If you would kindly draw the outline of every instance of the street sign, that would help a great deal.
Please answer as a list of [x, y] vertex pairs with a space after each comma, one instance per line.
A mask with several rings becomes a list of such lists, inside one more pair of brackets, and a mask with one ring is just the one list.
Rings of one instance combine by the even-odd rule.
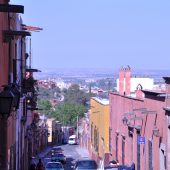
[[140, 144], [144, 144], [145, 146], [145, 137], [143, 137], [139, 136], [138, 138], [138, 142], [139, 146]]

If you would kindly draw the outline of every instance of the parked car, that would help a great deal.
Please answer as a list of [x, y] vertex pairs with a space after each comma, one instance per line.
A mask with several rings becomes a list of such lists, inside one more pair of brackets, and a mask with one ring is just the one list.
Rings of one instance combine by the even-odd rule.
[[62, 153], [63, 151], [64, 150], [60, 147], [53, 147], [51, 151], [52, 154], [58, 153]]
[[64, 170], [64, 169], [61, 163], [59, 162], [48, 162], [45, 168], [45, 170]]
[[107, 170], [134, 170], [132, 168], [124, 165], [115, 165], [113, 166], [108, 166], [103, 169]]
[[47, 157], [44, 157], [43, 161], [43, 165], [46, 166], [48, 162], [51, 162], [51, 158]]
[[74, 165], [74, 166], [71, 167], [75, 170], [89, 170], [87, 169], [93, 170], [97, 170], [98, 168], [97, 164], [95, 160], [88, 159], [85, 159], [81, 160], [77, 160]]
[[103, 169], [107, 170], [118, 170], [118, 167], [114, 167], [108, 166]]
[[77, 139], [76, 135], [72, 135], [69, 137], [68, 144], [73, 145], [77, 144]]
[[64, 154], [62, 153], [55, 153], [55, 154], [51, 156], [51, 161], [60, 161], [62, 163], [66, 163], [66, 158]]

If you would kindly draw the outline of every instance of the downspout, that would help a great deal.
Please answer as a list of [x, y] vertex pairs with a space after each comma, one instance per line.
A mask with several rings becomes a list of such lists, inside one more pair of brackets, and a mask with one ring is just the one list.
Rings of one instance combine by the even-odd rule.
[[[10, 76], [11, 72], [11, 40], [12, 42], [11, 38], [10, 36], [9, 42], [8, 46], [9, 44], [8, 51], [8, 61], [9, 59], [8, 64], [8, 84], [12, 83], [11, 82], [11, 74]], [[12, 30], [10, 28], [10, 13], [8, 12], [7, 16], [8, 14], [8, 30]]]

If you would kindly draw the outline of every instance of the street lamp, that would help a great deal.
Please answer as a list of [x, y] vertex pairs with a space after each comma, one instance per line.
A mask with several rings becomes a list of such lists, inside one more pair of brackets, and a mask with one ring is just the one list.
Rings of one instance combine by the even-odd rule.
[[10, 87], [9, 86], [5, 86], [3, 90], [0, 94], [0, 115], [3, 117], [7, 118], [9, 117], [13, 107], [13, 103], [14, 95], [12, 92]]
[[152, 131], [153, 131], [153, 135], [157, 137], [160, 137], [160, 132], [156, 125], [154, 125], [154, 127]]
[[127, 117], [125, 115], [122, 120], [123, 124], [126, 125], [127, 125], [128, 121]]
[[14, 95], [15, 95], [13, 101], [13, 108], [15, 112], [19, 107], [20, 96], [20, 92], [18, 88], [17, 84], [12, 84], [11, 86], [11, 90]]

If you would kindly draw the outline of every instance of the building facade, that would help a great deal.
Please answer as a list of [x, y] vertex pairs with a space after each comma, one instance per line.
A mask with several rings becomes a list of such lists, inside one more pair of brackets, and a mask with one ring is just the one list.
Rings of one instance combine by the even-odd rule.
[[27, 59], [31, 57], [26, 51], [27, 47], [26, 38], [27, 36], [31, 36], [30, 32], [22, 29], [23, 22], [19, 14], [20, 13], [24, 13], [24, 7], [20, 5], [13, 5], [9, 3], [9, 0], [0, 0], [0, 169], [3, 170], [27, 170], [29, 167], [30, 161], [33, 155], [34, 147], [34, 130], [37, 126], [38, 120], [34, 114], [36, 109], [37, 94], [36, 81], [33, 76], [33, 73], [35, 70], [27, 66]]
[[90, 101], [90, 114], [89, 118], [90, 122], [90, 154], [92, 158], [96, 160], [101, 168], [106, 164], [108, 163], [109, 155], [109, 101], [106, 99], [97, 98], [93, 97]]
[[[146, 169], [147, 170], [162, 170], [169, 169], [169, 122], [169, 97], [169, 77], [164, 77], [167, 86], [166, 91], [143, 90], [142, 86], [138, 86], [136, 90], [136, 95], [130, 95], [128, 88], [121, 89], [117, 92], [112, 92], [109, 94], [110, 110], [110, 125], [109, 129], [110, 133], [109, 137], [110, 141], [110, 154], [111, 152], [110, 160], [117, 160], [121, 164], [131, 165], [133, 164], [135, 165], [135, 169], [140, 170]], [[123, 78], [120, 73], [119, 74], [119, 79]]]

